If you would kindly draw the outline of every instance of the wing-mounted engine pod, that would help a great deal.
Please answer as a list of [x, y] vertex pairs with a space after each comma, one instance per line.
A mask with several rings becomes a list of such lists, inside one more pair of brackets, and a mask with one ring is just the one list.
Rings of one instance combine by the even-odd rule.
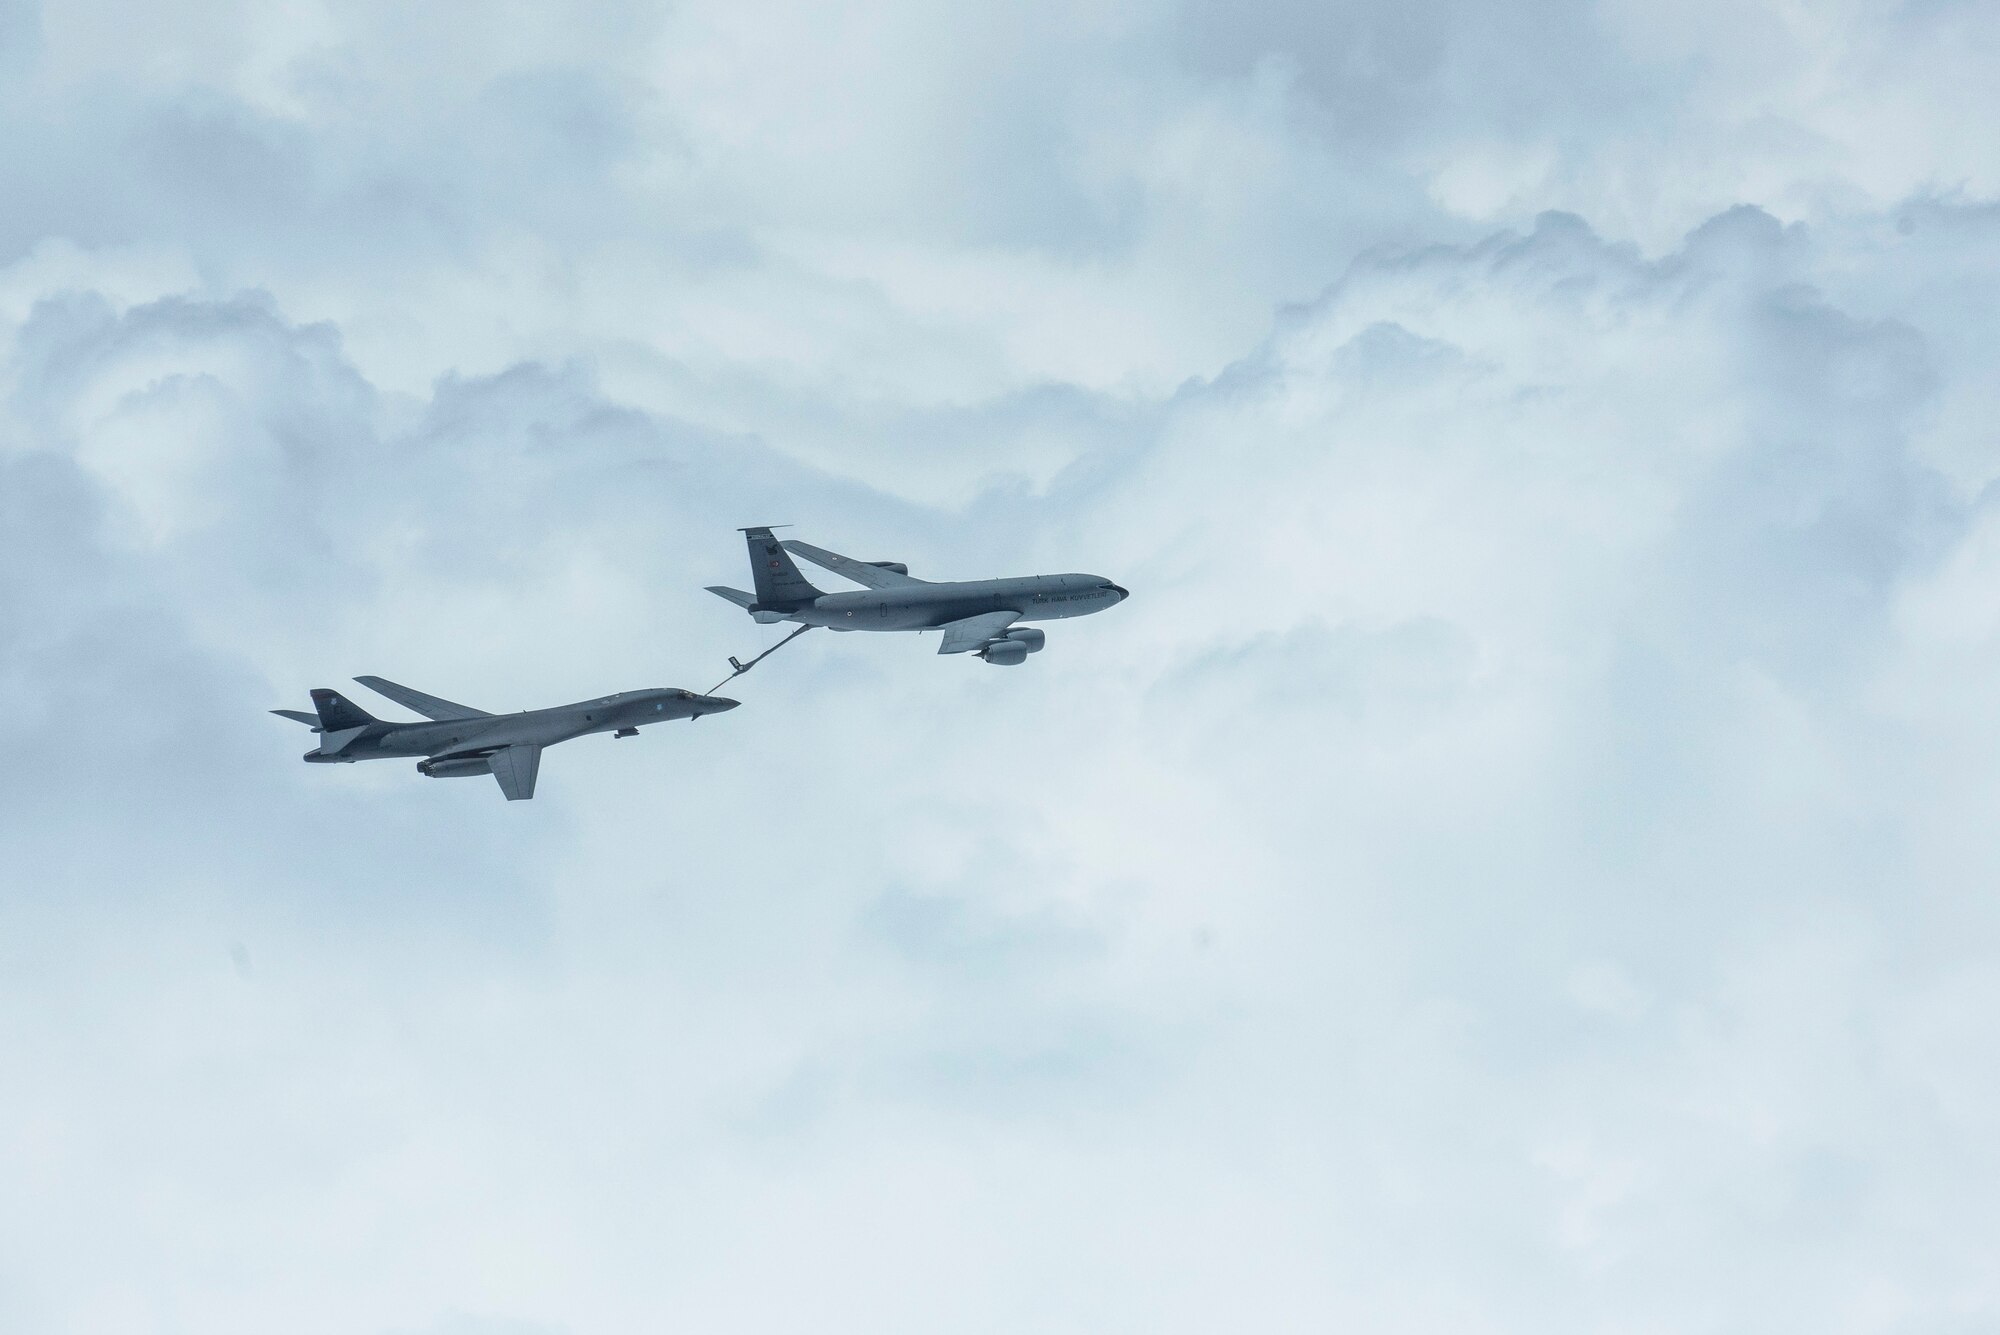
[[442, 778], [479, 776], [492, 773], [489, 757], [480, 756], [422, 760], [416, 766], [420, 773], [428, 777]]
[[1040, 652], [1046, 644], [1046, 633], [1039, 629], [1022, 627], [1009, 630], [1004, 638], [1009, 641], [1016, 642], [1024, 645], [1028, 653]]
[[1027, 644], [1019, 640], [1008, 638], [989, 643], [979, 653], [989, 664], [1010, 666], [1021, 664], [1030, 651]]

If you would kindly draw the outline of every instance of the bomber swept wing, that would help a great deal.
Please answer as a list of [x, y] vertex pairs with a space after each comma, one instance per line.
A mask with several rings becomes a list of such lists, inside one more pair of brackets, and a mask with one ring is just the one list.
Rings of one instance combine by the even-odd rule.
[[992, 640], [1004, 634], [1011, 625], [1020, 618], [1020, 613], [1008, 609], [982, 614], [947, 623], [940, 628], [944, 633], [938, 650], [939, 654], [962, 653], [976, 651]]
[[533, 797], [543, 746], [521, 744], [504, 747], [490, 754], [488, 763], [506, 799], [510, 801], [529, 799]]
[[797, 540], [786, 540], [781, 544], [789, 551], [865, 587], [879, 589], [924, 584], [925, 581], [876, 565], [852, 559]]
[[[434, 721], [455, 721], [493, 717], [490, 713], [429, 695], [376, 676], [359, 676], [354, 679], [370, 689]], [[532, 789], [532, 777], [529, 782]]]

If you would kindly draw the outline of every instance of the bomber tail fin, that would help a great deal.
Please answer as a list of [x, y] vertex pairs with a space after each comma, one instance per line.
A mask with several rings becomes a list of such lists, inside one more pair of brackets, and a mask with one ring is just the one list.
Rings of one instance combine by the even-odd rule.
[[774, 537], [769, 527], [744, 528], [756, 592], [755, 610], [790, 612], [808, 605], [822, 596], [822, 592], [804, 578], [786, 550]]
[[310, 693], [322, 732], [329, 733], [366, 726], [380, 721], [333, 690], [315, 687]]

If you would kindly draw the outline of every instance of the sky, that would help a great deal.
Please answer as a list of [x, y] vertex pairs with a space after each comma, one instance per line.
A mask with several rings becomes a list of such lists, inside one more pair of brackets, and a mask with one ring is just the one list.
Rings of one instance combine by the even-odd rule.
[[[2000, 8], [1968, 2], [1285, 0], [587, 4], [0, 1], [0, 1330], [35, 1335], [620, 1335], [629, 1332], [1659, 1335], [2000, 1331], [2000, 696], [2000, 379]], [[532, 804], [382, 765], [304, 766], [310, 734], [265, 712], [369, 672], [495, 711], [657, 685], [703, 690], [778, 635], [701, 590], [746, 581], [738, 526], [783, 521], [819, 545], [935, 578], [1088, 570], [1133, 590], [1016, 669], [939, 657], [922, 637], [811, 636], [730, 687], [737, 712], [550, 751]]]

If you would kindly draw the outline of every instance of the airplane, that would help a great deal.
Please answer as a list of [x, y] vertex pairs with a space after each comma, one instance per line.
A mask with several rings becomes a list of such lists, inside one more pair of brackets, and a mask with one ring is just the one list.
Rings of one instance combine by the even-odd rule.
[[[1096, 574], [1066, 574], [955, 582], [928, 582], [910, 576], [903, 562], [860, 562], [797, 540], [777, 541], [769, 527], [744, 528], [756, 593], [712, 585], [707, 590], [743, 608], [761, 625], [789, 620], [803, 627], [823, 626], [836, 631], [943, 631], [939, 654], [973, 653], [991, 665], [1017, 665], [1046, 645], [1045, 632], [1016, 623], [1087, 616], [1127, 599], [1128, 590]], [[794, 553], [865, 588], [861, 591], [823, 592], [805, 579], [787, 553]]]
[[641, 725], [728, 711], [739, 706], [736, 700], [662, 688], [623, 692], [575, 704], [509, 714], [493, 714], [432, 696], [374, 676], [360, 676], [355, 681], [427, 718], [427, 723], [379, 720], [332, 689], [312, 689], [313, 713], [281, 709], [270, 712], [307, 725], [322, 737], [318, 748], [302, 757], [309, 763], [350, 763], [362, 760], [421, 756], [416, 769], [428, 777], [447, 778], [493, 774], [508, 801], [533, 798], [542, 749], [580, 736], [609, 731], [616, 738], [634, 736]]

